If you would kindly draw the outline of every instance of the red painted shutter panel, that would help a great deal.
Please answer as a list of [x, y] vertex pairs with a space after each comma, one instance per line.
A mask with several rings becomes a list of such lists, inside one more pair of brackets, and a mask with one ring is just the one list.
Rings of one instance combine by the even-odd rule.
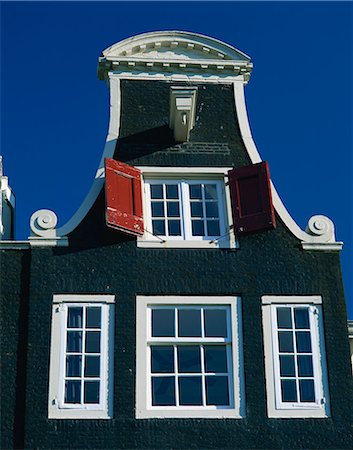
[[272, 201], [269, 170], [268, 163], [266, 161], [259, 163], [234, 169], [228, 172], [233, 211], [233, 219], [236, 234], [244, 234], [274, 228], [276, 227], [274, 209]]
[[142, 196], [141, 173], [137, 168], [112, 159], [106, 158], [105, 163], [106, 189], [106, 222], [108, 226], [116, 229], [125, 233], [136, 235], [142, 235], [144, 229], [142, 207]]

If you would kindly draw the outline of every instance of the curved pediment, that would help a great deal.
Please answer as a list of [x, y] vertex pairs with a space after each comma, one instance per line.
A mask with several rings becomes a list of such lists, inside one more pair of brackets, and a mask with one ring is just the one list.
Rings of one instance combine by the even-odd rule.
[[216, 39], [206, 36], [194, 33], [179, 31], [157, 31], [138, 35], [124, 40], [110, 47], [103, 51], [103, 57], [107, 60], [113, 60], [129, 58], [144, 59], [159, 61], [189, 61], [194, 60], [198, 61], [202, 60], [213, 61], [215, 60], [222, 61], [250, 62], [250, 57], [233, 47]]

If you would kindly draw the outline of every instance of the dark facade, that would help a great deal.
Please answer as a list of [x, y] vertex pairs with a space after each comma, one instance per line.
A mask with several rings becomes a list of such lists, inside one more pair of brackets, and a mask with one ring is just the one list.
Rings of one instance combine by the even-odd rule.
[[[338, 251], [331, 248], [316, 250], [304, 249], [276, 211], [276, 228], [237, 236], [238, 248], [154, 248], [138, 247], [135, 236], [107, 227], [105, 217], [105, 193], [103, 185], [96, 199], [77, 227], [67, 234], [68, 246], [31, 245], [27, 248], [9, 248], [1, 250], [2, 390], [2, 448], [222, 448], [352, 448], [353, 387], [349, 359], [345, 303]], [[245, 415], [240, 418], [171, 417], [167, 418], [136, 418], [136, 296], [237, 296], [241, 297]], [[168, 124], [170, 86], [186, 86], [182, 81], [142, 79], [120, 79], [121, 105], [120, 129], [113, 158], [135, 166], [202, 167], [240, 167], [252, 164], [239, 125], [232, 84], [225, 82], [211, 83], [194, 80], [191, 85], [197, 87], [195, 123], [187, 142], [177, 143]], [[51, 344], [53, 296], [66, 294], [111, 294], [115, 296], [113, 395], [113, 413], [110, 419], [60, 419], [48, 418], [49, 367]], [[321, 296], [330, 409], [327, 417], [268, 417], [262, 301], [263, 296]]]

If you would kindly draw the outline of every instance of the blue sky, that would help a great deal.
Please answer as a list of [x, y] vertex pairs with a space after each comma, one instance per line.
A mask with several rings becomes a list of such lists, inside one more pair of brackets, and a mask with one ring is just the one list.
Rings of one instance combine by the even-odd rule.
[[313, 214], [328, 215], [336, 224], [336, 238], [346, 243], [341, 255], [349, 315], [353, 319], [352, 252], [353, 170], [352, 143], [352, 28], [352, 2], [85, 2], [1, 2], [1, 153], [4, 158], [4, 170], [17, 197], [16, 239], [26, 239], [29, 234], [29, 218], [36, 209], [47, 208], [56, 211], [61, 226], [71, 217], [81, 203], [90, 187], [103, 150], [108, 124], [108, 91], [105, 83], [96, 79], [97, 59], [102, 50], [124, 38], [146, 31], [176, 29], [206, 34], [229, 43], [252, 57], [255, 68], [246, 90], [246, 99], [252, 132], [262, 158], [269, 161], [272, 178], [283, 201], [302, 229]]

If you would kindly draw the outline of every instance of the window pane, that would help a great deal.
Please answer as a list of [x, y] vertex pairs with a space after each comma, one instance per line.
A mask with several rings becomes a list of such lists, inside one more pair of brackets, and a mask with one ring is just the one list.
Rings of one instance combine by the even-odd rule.
[[282, 352], [294, 352], [293, 339], [293, 332], [281, 331], [279, 333], [278, 331], [279, 351]]
[[227, 350], [225, 345], [216, 345], [212, 346], [204, 346], [205, 356], [205, 368], [206, 372], [227, 373]]
[[162, 202], [151, 202], [152, 216], [153, 217], [164, 217], [164, 203]]
[[180, 405], [202, 405], [202, 384], [201, 377], [195, 377], [179, 377], [179, 401]]
[[100, 351], [100, 332], [98, 331], [87, 331], [86, 334], [85, 352], [88, 353], [99, 353]]
[[152, 309], [152, 337], [175, 337], [174, 313], [174, 309]]
[[153, 199], [163, 199], [163, 185], [152, 184], [150, 185], [151, 197]]
[[188, 373], [192, 372], [192, 373], [196, 372], [201, 373], [201, 361], [200, 346], [178, 346], [178, 371], [181, 372]]
[[201, 184], [191, 184], [189, 185], [190, 199], [202, 199]]
[[65, 383], [65, 403], [81, 403], [81, 381], [72, 381], [67, 380]]
[[218, 210], [218, 203], [216, 202], [206, 202], [206, 217], [215, 218], [219, 217]]
[[99, 403], [99, 388], [100, 382], [98, 381], [86, 381], [84, 384], [84, 403], [87, 404], [95, 404]]
[[181, 235], [181, 231], [180, 220], [168, 220], [168, 230], [169, 236], [179, 236]]
[[203, 217], [203, 211], [202, 202], [192, 202], [190, 203], [191, 209], [191, 216], [194, 217]]
[[173, 346], [151, 346], [151, 371], [154, 373], [174, 373], [174, 350]]
[[314, 381], [312, 380], [299, 380], [300, 400], [303, 402], [315, 402], [315, 396]]
[[67, 327], [70, 328], [82, 328], [83, 307], [68, 307], [68, 314]]
[[313, 375], [313, 367], [312, 356], [310, 355], [301, 355], [297, 357], [298, 367], [298, 375], [301, 377], [312, 377]]
[[101, 328], [101, 307], [87, 307], [86, 310], [86, 327], [89, 328]]
[[99, 377], [100, 375], [100, 357], [98, 356], [85, 356], [85, 374], [84, 372], [85, 377]]
[[206, 401], [207, 405], [229, 405], [228, 379], [228, 377], [224, 376], [206, 376]]
[[220, 233], [219, 220], [208, 220], [207, 223], [207, 235], [210, 236], [216, 236], [214, 237], [220, 236]]
[[170, 405], [173, 406], [176, 404], [175, 399], [175, 377], [152, 377], [152, 406], [166, 406]]
[[197, 337], [201, 336], [201, 309], [178, 309], [178, 333], [180, 337]]
[[205, 309], [204, 311], [205, 337], [227, 337], [227, 319], [226, 310], [222, 309]]
[[170, 217], [179, 217], [180, 215], [179, 206], [179, 202], [167, 202], [167, 216]]
[[302, 331], [304, 332], [296, 332], [296, 336], [297, 352], [300, 353], [311, 353], [311, 343], [310, 332]]
[[82, 351], [82, 331], [67, 331], [67, 352], [78, 352], [78, 353]]
[[205, 191], [205, 198], [208, 199], [212, 199], [217, 200], [217, 186], [215, 185], [207, 184], [206, 183], [204, 187]]
[[296, 402], [297, 400], [296, 381], [294, 380], [281, 380], [282, 401], [285, 402]]
[[203, 220], [192, 220], [192, 235], [195, 236], [204, 236], [204, 225]]
[[82, 359], [81, 355], [72, 355], [66, 357], [66, 376], [69, 377], [81, 377], [81, 365]]
[[283, 377], [295, 377], [295, 367], [294, 356], [290, 355], [280, 355], [280, 375]]
[[166, 187], [166, 198], [169, 199], [177, 199], [179, 198], [178, 191], [178, 185], [167, 184]]
[[295, 323], [295, 327], [299, 329], [310, 329], [309, 318], [309, 312], [308, 308], [295, 308], [294, 311]]
[[292, 328], [291, 308], [283, 307], [278, 307], [277, 310], [277, 318], [278, 328]]
[[165, 221], [163, 220], [152, 220], [152, 231], [154, 235], [165, 235]]

